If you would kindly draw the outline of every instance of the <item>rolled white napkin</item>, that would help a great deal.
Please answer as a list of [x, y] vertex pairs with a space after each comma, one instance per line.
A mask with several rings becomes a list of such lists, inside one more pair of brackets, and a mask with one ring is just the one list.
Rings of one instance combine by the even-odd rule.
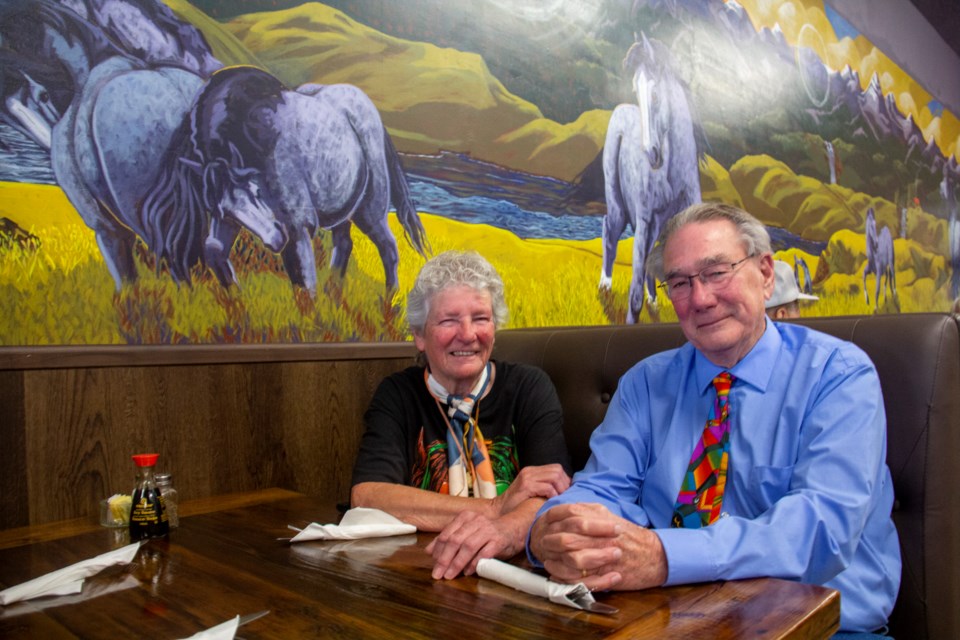
[[131, 563], [141, 543], [137, 542], [77, 563], [0, 591], [0, 605], [8, 605], [23, 600], [44, 596], [75, 594], [81, 591], [84, 579], [96, 574], [108, 566]]
[[233, 618], [213, 627], [201, 631], [189, 637], [185, 640], [231, 640], [234, 638], [239, 625], [240, 617], [239, 615]]
[[562, 584], [554, 582], [549, 579], [496, 559], [480, 559], [477, 565], [477, 574], [484, 578], [496, 581], [520, 591], [533, 595], [547, 598], [552, 602], [579, 609], [587, 609], [596, 601], [582, 583], [574, 584]]
[[312, 522], [308, 527], [301, 529], [292, 526], [288, 528], [300, 532], [289, 541], [292, 543], [313, 540], [350, 540], [363, 538], [382, 537], [408, 534], [416, 532], [416, 526], [405, 523], [382, 510], [358, 507], [348, 510], [344, 515], [338, 525], [330, 524], [322, 525]]

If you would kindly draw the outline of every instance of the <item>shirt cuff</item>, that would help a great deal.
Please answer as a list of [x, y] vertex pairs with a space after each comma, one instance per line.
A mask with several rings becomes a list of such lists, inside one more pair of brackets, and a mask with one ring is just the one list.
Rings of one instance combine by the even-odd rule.
[[714, 581], [718, 579], [719, 570], [716, 560], [716, 555], [706, 531], [698, 529], [657, 529], [651, 530], [660, 538], [666, 558], [668, 567], [668, 575], [664, 586]]

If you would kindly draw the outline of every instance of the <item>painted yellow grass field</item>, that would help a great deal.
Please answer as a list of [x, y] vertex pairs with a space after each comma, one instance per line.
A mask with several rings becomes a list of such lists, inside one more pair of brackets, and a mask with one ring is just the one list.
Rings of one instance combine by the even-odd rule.
[[[403, 239], [403, 230], [391, 213], [390, 223], [400, 247], [399, 288], [391, 300], [385, 300], [383, 269], [374, 245], [354, 229], [354, 252], [344, 278], [328, 269], [330, 243], [322, 231], [314, 243], [318, 269], [318, 292], [315, 299], [290, 285], [279, 259], [248, 236], [242, 234], [232, 254], [240, 286], [225, 290], [207, 273], [197, 271], [190, 283], [177, 286], [165, 272], [156, 270], [146, 250], [139, 252], [139, 281], [116, 292], [91, 231], [82, 222], [57, 187], [0, 183], [0, 217], [7, 217], [39, 238], [39, 246], [11, 244], [0, 246], [0, 345], [96, 344], [238, 343], [401, 340], [407, 337], [403, 300], [424, 260]], [[510, 233], [487, 225], [471, 225], [424, 213], [420, 214], [434, 253], [450, 249], [477, 249], [497, 267], [505, 282], [512, 327], [606, 324], [625, 320], [633, 241], [621, 241], [610, 294], [597, 291], [602, 251], [600, 241], [523, 240]], [[825, 282], [821, 300], [804, 308], [804, 315], [842, 315], [874, 312], [863, 300], [859, 275], [834, 274]], [[899, 285], [902, 312], [949, 309], [944, 283], [922, 278]], [[659, 321], [676, 321], [668, 301], [660, 300]], [[816, 274], [818, 257], [801, 254]], [[792, 263], [792, 249], [780, 256]], [[640, 321], [652, 321], [646, 307]]]

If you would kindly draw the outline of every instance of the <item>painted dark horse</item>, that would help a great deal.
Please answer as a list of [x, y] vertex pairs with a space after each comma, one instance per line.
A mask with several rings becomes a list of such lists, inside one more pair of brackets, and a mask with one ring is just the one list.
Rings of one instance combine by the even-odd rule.
[[[391, 293], [397, 288], [398, 248], [387, 218], [389, 203], [394, 205], [398, 218], [412, 246], [422, 255], [427, 251], [425, 233], [412, 202], [399, 157], [372, 101], [359, 89], [351, 85], [305, 85], [292, 92], [271, 74], [255, 68], [242, 66], [226, 68], [214, 73], [200, 98], [191, 121], [193, 133], [189, 138], [200, 161], [231, 158], [235, 150], [243, 166], [257, 170], [263, 177], [263, 198], [283, 225], [290, 240], [281, 253], [290, 281], [316, 294], [317, 278], [312, 237], [320, 227], [331, 230], [333, 243], [331, 267], [344, 274], [352, 248], [350, 228], [353, 223], [376, 245], [384, 268], [386, 289]], [[223, 251], [229, 251], [237, 226], [225, 224], [219, 236]]]
[[637, 96], [637, 104], [621, 104], [614, 110], [608, 126], [603, 154], [603, 166], [607, 211], [603, 227], [603, 261], [600, 282], [601, 289], [610, 289], [618, 240], [629, 223], [634, 231], [633, 272], [629, 295], [628, 322], [637, 322], [644, 302], [645, 286], [651, 307], [656, 304], [655, 283], [646, 273], [646, 260], [666, 221], [685, 208], [701, 201], [699, 170], [700, 153], [696, 142], [697, 125], [685, 85], [671, 69], [669, 51], [663, 44], [643, 36], [627, 52], [623, 66], [632, 72], [633, 86]]
[[[169, 208], [152, 217], [141, 208], [156, 184], [161, 164], [204, 84], [202, 78], [180, 67], [154, 67], [120, 50], [96, 27], [72, 10], [45, 0], [24, 1], [0, 17], [0, 28], [6, 53], [46, 63], [62, 72], [70, 97], [69, 105], [50, 130], [51, 161], [57, 182], [86, 224], [96, 233], [96, 240], [117, 288], [138, 278], [132, 250], [138, 237], [156, 254], [158, 267], [166, 264], [176, 281], [188, 281], [190, 268], [206, 262], [205, 242], [225, 219], [247, 227], [275, 251], [287, 241], [282, 227], [259, 197], [258, 173], [238, 165], [236, 156], [192, 167], [204, 177], [178, 185], [191, 193], [182, 195], [181, 202], [195, 201], [200, 206]], [[219, 274], [230, 271], [229, 266], [214, 267]]]

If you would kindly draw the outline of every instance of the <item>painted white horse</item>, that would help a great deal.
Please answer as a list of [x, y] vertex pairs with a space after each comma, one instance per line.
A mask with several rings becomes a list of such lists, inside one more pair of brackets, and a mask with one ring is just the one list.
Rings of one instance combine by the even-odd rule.
[[633, 87], [637, 96], [638, 104], [622, 104], [615, 109], [609, 122], [603, 153], [603, 165], [607, 211], [603, 226], [603, 261], [599, 286], [602, 290], [611, 288], [613, 267], [618, 242], [627, 225], [631, 224], [634, 234], [633, 273], [629, 295], [627, 322], [634, 323], [638, 320], [644, 301], [645, 286], [651, 307], [656, 304], [655, 281], [647, 276], [645, 262], [666, 221], [690, 205], [700, 202], [699, 152], [696, 141], [696, 122], [685, 86], [671, 69], [668, 48], [641, 35], [641, 39], [632, 46], [625, 57], [624, 67], [633, 71]]
[[870, 299], [866, 284], [868, 274], [872, 273], [875, 277], [875, 290], [874, 301], [875, 309], [879, 307], [879, 297], [882, 288], [885, 302], [888, 288], [895, 305], [899, 310], [899, 302], [896, 288], [894, 250], [893, 240], [889, 228], [885, 227], [878, 232], [874, 211], [872, 207], [867, 212], [865, 227], [866, 237], [866, 264], [863, 275], [863, 287], [866, 304], [870, 305]]

